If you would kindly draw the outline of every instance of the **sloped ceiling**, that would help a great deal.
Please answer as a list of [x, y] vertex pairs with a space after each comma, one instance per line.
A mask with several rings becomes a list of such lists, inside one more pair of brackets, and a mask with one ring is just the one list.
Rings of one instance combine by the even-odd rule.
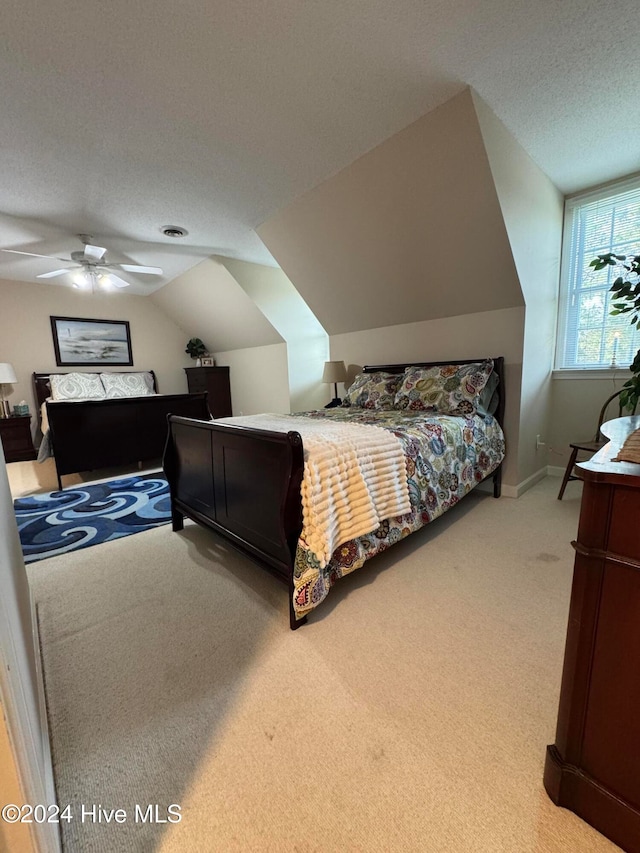
[[281, 269], [273, 268], [237, 260], [220, 257], [216, 258], [231, 274], [237, 282], [250, 297], [282, 337], [288, 342], [299, 340], [306, 340], [318, 336], [326, 337], [326, 333], [296, 289]]
[[[562, 191], [571, 191], [633, 171], [639, 164], [631, 128], [637, 112], [637, 0], [514, 2], [510, 0], [444, 2], [440, 0], [346, 0], [249, 2], [245, 0], [133, 3], [128, 0], [46, 0], [3, 0], [0, 63], [0, 212], [27, 224], [19, 233], [6, 233], [0, 221], [0, 246], [61, 255], [75, 248], [74, 235], [82, 233], [140, 263], [163, 266], [175, 276], [212, 253], [269, 264], [270, 256], [254, 232], [258, 223], [471, 84]], [[0, 254], [0, 277], [33, 281], [43, 262], [11, 262]], [[177, 243], [162, 242], [161, 225], [185, 225], [192, 257], [181, 256]]]
[[257, 231], [326, 330], [333, 334], [524, 305], [504, 223], [470, 91], [466, 91], [423, 117], [269, 219]]
[[211, 353], [281, 343], [283, 339], [225, 267], [216, 259], [207, 259], [180, 276], [150, 297], [155, 303], [185, 331], [185, 344], [190, 337], [200, 337]]

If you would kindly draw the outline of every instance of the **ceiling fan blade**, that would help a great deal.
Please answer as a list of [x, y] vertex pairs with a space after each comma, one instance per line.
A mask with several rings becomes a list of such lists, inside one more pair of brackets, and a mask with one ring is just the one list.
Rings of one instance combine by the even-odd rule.
[[96, 246], [89, 244], [85, 244], [84, 251], [84, 257], [93, 261], [99, 261], [103, 257], [106, 252], [106, 248]]
[[130, 283], [121, 278], [113, 273], [108, 273], [108, 279], [111, 283], [117, 287], [122, 288], [130, 286]]
[[158, 275], [162, 275], [163, 271], [161, 268], [157, 267], [146, 266], [130, 264], [119, 264], [118, 266], [122, 269], [128, 272], [148, 274]]
[[4, 249], [0, 249], [0, 251], [8, 253], [16, 254], [24, 256], [42, 258], [69, 262], [72, 260], [69, 258], [62, 258], [55, 256], [49, 256], [40, 254], [25, 252], [17, 250]]
[[73, 271], [70, 269], [59, 269], [57, 270], [37, 275], [36, 277], [39, 278], [46, 279], [55, 277], [66, 274]]

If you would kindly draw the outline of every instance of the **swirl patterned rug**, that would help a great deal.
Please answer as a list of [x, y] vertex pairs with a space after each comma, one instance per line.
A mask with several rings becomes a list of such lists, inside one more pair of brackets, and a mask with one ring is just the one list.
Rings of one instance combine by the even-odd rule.
[[161, 474], [152, 473], [140, 476], [129, 476], [48, 493], [36, 494], [15, 500], [14, 505], [25, 562], [29, 563], [130, 535], [169, 523], [171, 518], [168, 484]]

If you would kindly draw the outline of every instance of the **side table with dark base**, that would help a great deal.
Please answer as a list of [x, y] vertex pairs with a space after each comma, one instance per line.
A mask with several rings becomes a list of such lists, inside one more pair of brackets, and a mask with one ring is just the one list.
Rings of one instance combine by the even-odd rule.
[[578, 465], [584, 484], [577, 540], [573, 545], [576, 553], [555, 744], [548, 747], [544, 775], [544, 785], [554, 804], [570, 809], [629, 853], [640, 853], [640, 678], [640, 536], [637, 525], [640, 518], [640, 464], [614, 460], [628, 435], [640, 428], [640, 417], [626, 417], [605, 423], [601, 431], [610, 441], [587, 462]]
[[7, 418], [0, 418], [0, 439], [2, 443], [6, 462], [11, 462], [35, 460], [37, 456], [33, 444], [30, 427], [31, 421], [31, 415], [13, 415]]

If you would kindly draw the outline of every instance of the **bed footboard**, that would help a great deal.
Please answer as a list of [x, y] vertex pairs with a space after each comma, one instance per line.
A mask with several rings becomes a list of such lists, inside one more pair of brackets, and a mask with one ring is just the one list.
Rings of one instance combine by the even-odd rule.
[[206, 393], [196, 394], [164, 395], [46, 404], [59, 487], [62, 488], [61, 476], [77, 472], [130, 464], [161, 457], [166, 443], [167, 428], [166, 417], [171, 413], [196, 418], [209, 418]]
[[163, 465], [170, 489], [173, 530], [182, 530], [185, 515], [221, 534], [233, 545], [260, 563], [288, 586], [291, 629], [299, 627], [307, 618], [297, 620], [293, 607], [293, 569], [297, 544], [302, 527], [302, 513], [300, 491], [304, 465], [302, 440], [298, 432], [283, 433], [222, 425], [214, 421], [200, 421], [171, 415]]

